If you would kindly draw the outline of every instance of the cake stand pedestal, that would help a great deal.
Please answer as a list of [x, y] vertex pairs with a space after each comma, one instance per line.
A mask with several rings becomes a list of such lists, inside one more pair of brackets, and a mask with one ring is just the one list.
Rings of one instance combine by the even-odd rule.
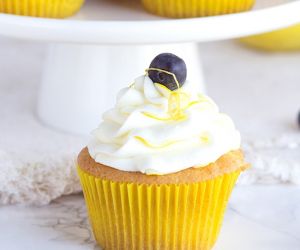
[[51, 44], [49, 48], [42, 81], [40, 88], [40, 93], [37, 107], [39, 116], [46, 123], [62, 129], [77, 133], [82, 133], [90, 131], [98, 125], [101, 118], [101, 113], [110, 107], [113, 107], [118, 90], [130, 85], [134, 80], [134, 78], [144, 73], [154, 56], [162, 52], [172, 52], [184, 58], [189, 67], [189, 78], [199, 83], [200, 90], [204, 91], [202, 68], [201, 65], [198, 50], [198, 46], [194, 43], [185, 43], [183, 44], [153, 45], [136, 46], [130, 45], [103, 45]]
[[178, 54], [186, 61], [190, 80], [199, 82], [199, 89], [205, 90], [200, 58], [197, 48], [197, 43], [218, 40], [234, 38], [266, 32], [292, 25], [300, 22], [300, 1], [282, 0], [257, 0], [257, 4], [254, 10], [248, 12], [222, 16], [176, 20], [157, 17], [146, 13], [137, 1], [132, 1], [117, 3], [113, 1], [97, 0], [87, 0], [86, 4], [80, 13], [71, 19], [63, 20], [37, 18], [0, 14], [0, 34], [18, 38], [50, 42], [44, 73], [40, 88], [40, 92], [37, 104], [38, 115], [42, 121], [53, 127], [73, 133], [86, 134], [99, 123], [101, 113], [112, 106], [118, 89], [132, 83], [135, 77], [143, 73], [148, 66], [153, 57], [162, 52], [170, 52]]

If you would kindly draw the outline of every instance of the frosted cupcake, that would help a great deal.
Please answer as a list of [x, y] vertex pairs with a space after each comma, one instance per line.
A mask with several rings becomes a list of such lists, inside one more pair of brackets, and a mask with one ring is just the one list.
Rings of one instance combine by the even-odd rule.
[[22, 15], [38, 17], [55, 18], [62, 18], [70, 16], [76, 13], [81, 7], [84, 1], [85, 0], [0, 0], [0, 12], [10, 14]]
[[251, 9], [255, 2], [255, 0], [171, 0], [167, 1], [159, 0], [142, 0], [145, 9], [154, 14], [167, 17], [177, 18], [201, 17], [235, 13], [245, 11]]
[[195, 249], [208, 250], [212, 248], [219, 233], [225, 209], [232, 189], [240, 173], [249, 166], [244, 161], [240, 146], [240, 135], [230, 118], [219, 111], [215, 103], [208, 97], [200, 93], [198, 83], [186, 81], [187, 70], [184, 61], [173, 54], [165, 53], [157, 56], [152, 62], [146, 74], [136, 79], [133, 84], [119, 92], [115, 107], [104, 114], [102, 124], [92, 132], [92, 138], [87, 148], [83, 149], [78, 158], [78, 171], [83, 189], [91, 224], [97, 241], [102, 248], [107, 249]]

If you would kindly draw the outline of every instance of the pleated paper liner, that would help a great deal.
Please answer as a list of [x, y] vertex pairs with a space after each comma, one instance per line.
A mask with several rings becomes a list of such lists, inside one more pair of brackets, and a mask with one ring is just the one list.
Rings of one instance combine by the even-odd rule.
[[70, 16], [76, 13], [81, 7], [84, 1], [85, 0], [0, 0], [0, 12], [10, 14], [30, 16], [39, 17], [58, 18], [62, 18]]
[[259, 35], [252, 36], [240, 39], [245, 44], [258, 49], [270, 51], [289, 51], [300, 50], [300, 24], [287, 28]]
[[125, 183], [110, 181], [95, 177], [85, 172], [78, 167], [78, 171], [83, 189], [91, 224], [96, 240], [103, 249], [145, 249], [143, 250], [154, 249], [158, 250], [167, 249], [179, 250], [187, 249], [208, 250], [212, 248], [218, 236], [223, 218], [224, 212], [233, 187], [241, 171], [240, 170], [220, 176], [211, 180], [192, 184], [162, 184], [160, 185], [150, 184]]
[[150, 12], [157, 15], [162, 16], [174, 18], [202, 17], [207, 16], [211, 16], [225, 14], [240, 12], [248, 10], [252, 8], [256, 0], [142, 0], [144, 7]]

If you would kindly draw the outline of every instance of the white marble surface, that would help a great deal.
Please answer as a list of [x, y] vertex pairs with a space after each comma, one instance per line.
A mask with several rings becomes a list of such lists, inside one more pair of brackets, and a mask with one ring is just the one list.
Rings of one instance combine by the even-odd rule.
[[[290, 186], [246, 186], [244, 187], [236, 187], [231, 198], [220, 237], [214, 250], [300, 250], [300, 187]], [[0, 235], [1, 249], [18, 250], [53, 250], [78, 250], [99, 249], [94, 242], [87, 219], [83, 197], [80, 194], [61, 198], [44, 207], [32, 207], [10, 206], [0, 208]]]

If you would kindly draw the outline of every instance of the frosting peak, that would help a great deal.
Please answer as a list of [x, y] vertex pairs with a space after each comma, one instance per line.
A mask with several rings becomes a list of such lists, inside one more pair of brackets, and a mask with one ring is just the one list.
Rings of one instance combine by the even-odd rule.
[[192, 167], [202, 167], [214, 162], [221, 156], [240, 147], [240, 135], [229, 116], [220, 113], [215, 103], [205, 95], [201, 94], [196, 84], [187, 81], [179, 90], [171, 91], [163, 85], [154, 83], [146, 74], [135, 80], [134, 84], [121, 90], [118, 95], [115, 107], [104, 114], [102, 123], [92, 133], [92, 139], [88, 146], [90, 155], [95, 161], [123, 171], [137, 171], [147, 174], [168, 174]]

